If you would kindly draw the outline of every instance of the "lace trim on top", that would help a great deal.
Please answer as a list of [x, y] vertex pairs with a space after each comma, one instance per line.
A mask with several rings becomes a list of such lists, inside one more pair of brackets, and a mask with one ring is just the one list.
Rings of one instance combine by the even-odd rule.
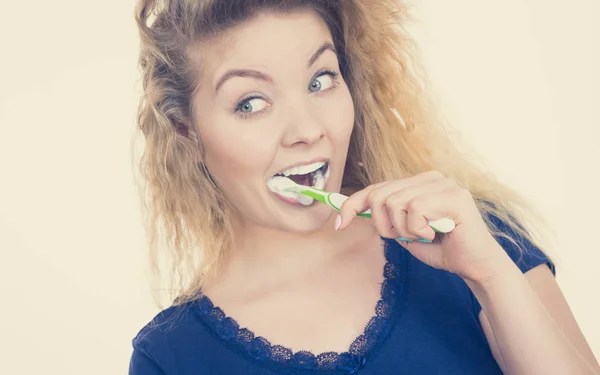
[[281, 368], [292, 368], [304, 370], [341, 370], [352, 374], [359, 370], [366, 362], [366, 356], [379, 343], [386, 337], [391, 328], [391, 316], [397, 301], [402, 294], [403, 290], [400, 267], [404, 259], [405, 250], [399, 246], [395, 248], [388, 242], [392, 240], [384, 239], [384, 251], [386, 259], [384, 270], [384, 279], [381, 289], [381, 297], [376, 306], [375, 313], [366, 326], [363, 334], [354, 339], [348, 351], [342, 353], [332, 352], [326, 352], [316, 355], [308, 351], [299, 351], [294, 353], [291, 349], [278, 345], [273, 345], [263, 337], [257, 336], [250, 330], [246, 328], [240, 328], [238, 323], [233, 318], [229, 317], [207, 297], [203, 295], [197, 301], [197, 306], [203, 319], [209, 326], [221, 339], [252, 358], [267, 365], [271, 364]]

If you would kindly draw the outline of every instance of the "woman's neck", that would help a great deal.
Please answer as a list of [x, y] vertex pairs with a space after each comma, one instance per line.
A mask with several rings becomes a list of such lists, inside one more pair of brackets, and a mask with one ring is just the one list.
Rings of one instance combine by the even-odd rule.
[[277, 231], [266, 228], [248, 228], [244, 231], [234, 231], [234, 247], [228, 251], [228, 255], [214, 284], [206, 287], [215, 290], [234, 288], [238, 284], [249, 290], [258, 290], [272, 287], [290, 280], [296, 280], [321, 269], [325, 269], [338, 259], [342, 259], [345, 254], [374, 246], [380, 239], [376, 230], [368, 219], [357, 218], [349, 229], [339, 232], [334, 230], [335, 214], [330, 219], [321, 229], [310, 233], [296, 233]]

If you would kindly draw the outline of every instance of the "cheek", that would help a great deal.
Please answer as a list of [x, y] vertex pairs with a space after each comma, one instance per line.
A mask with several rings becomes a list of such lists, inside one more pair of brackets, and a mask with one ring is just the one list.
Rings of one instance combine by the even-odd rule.
[[273, 157], [268, 150], [275, 150], [273, 136], [268, 134], [260, 134], [260, 129], [244, 124], [225, 124], [217, 129], [212, 129], [205, 133], [204, 140], [206, 164], [214, 177], [218, 180], [225, 182], [234, 179], [238, 180], [244, 178], [262, 176], [269, 166]]
[[326, 109], [328, 114], [328, 126], [330, 138], [336, 143], [346, 143], [348, 142], [354, 126], [354, 107], [351, 95], [350, 94], [346, 87], [338, 89], [341, 91], [330, 104], [328, 109]]

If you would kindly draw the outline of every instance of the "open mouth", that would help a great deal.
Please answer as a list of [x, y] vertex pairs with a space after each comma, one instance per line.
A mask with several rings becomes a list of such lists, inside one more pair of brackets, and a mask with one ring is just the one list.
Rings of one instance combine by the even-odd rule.
[[298, 174], [294, 174], [293, 171], [289, 171], [293, 173], [286, 173], [288, 171], [274, 175], [273, 177], [278, 176], [286, 177], [298, 184], [315, 187], [318, 188], [322, 188], [323, 186], [319, 187], [315, 185], [318, 185], [324, 181], [326, 173], [328, 170], [329, 162], [324, 162], [322, 166], [312, 171], [301, 170], [297, 170]]
[[284, 178], [287, 178], [298, 184], [309, 186], [322, 190], [324, 189], [329, 173], [329, 162], [318, 162], [313, 164], [288, 169], [271, 177], [268, 185], [270, 190], [280, 199], [290, 204], [307, 206], [313, 203], [314, 199], [298, 193], [286, 191], [277, 188], [277, 183]]

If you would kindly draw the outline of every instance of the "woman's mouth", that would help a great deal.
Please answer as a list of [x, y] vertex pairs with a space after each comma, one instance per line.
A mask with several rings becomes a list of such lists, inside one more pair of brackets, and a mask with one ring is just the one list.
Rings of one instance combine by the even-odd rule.
[[279, 199], [287, 203], [294, 205], [309, 206], [314, 203], [314, 199], [298, 193], [290, 192], [282, 192], [277, 190], [274, 185], [274, 181], [282, 177], [286, 177], [298, 184], [309, 186], [322, 190], [324, 190], [330, 171], [329, 166], [329, 162], [317, 162], [308, 165], [300, 166], [288, 169], [271, 177], [268, 184], [269, 190]]

